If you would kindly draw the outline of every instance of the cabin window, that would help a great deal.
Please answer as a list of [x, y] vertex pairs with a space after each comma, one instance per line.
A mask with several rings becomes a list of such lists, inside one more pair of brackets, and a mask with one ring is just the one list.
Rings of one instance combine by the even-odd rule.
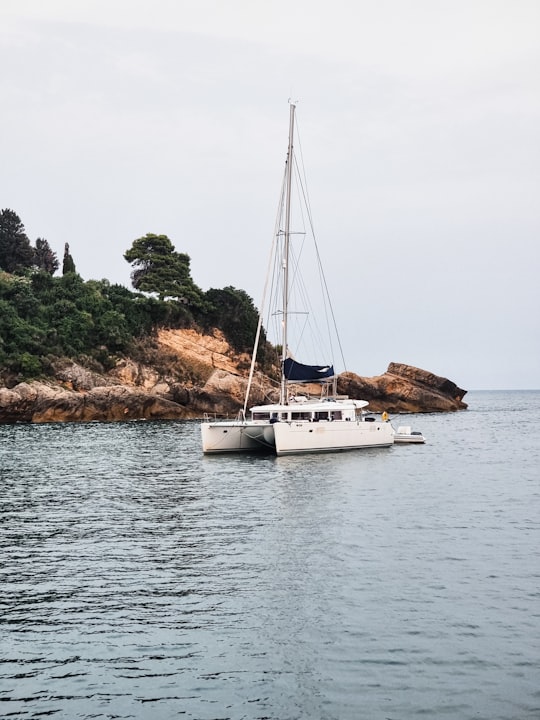
[[342, 411], [335, 411], [331, 413], [331, 419], [334, 420], [342, 420]]
[[291, 415], [292, 420], [311, 420], [311, 413], [309, 412], [292, 412]]
[[253, 420], [269, 420], [270, 416], [269, 413], [253, 413]]
[[323, 420], [324, 421], [328, 421], [329, 419], [329, 415], [327, 411], [323, 411], [325, 412], [315, 412], [314, 416], [314, 420], [317, 421]]

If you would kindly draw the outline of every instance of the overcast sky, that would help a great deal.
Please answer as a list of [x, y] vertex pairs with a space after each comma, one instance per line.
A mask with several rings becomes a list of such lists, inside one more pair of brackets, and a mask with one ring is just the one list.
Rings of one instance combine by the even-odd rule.
[[106, 279], [130, 287], [130, 267], [122, 256], [135, 239], [149, 232], [168, 235], [178, 251], [190, 254], [193, 280], [204, 290], [232, 285], [246, 290], [259, 304], [286, 153], [289, 97], [298, 100], [298, 117], [315, 226], [336, 313], [348, 369], [367, 376], [382, 374], [390, 361], [409, 363], [449, 378], [465, 389], [540, 388], [540, 0], [239, 0], [0, 0], [0, 206], [17, 212], [31, 241], [44, 236], [61, 259], [66, 241], [83, 279]]

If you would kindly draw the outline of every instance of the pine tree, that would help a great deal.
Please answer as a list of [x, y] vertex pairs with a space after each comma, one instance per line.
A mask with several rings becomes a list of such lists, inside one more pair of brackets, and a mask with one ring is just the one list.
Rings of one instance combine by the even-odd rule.
[[9, 209], [5, 209], [0, 212], [0, 268], [9, 273], [16, 273], [32, 267], [34, 260], [34, 251], [26, 234], [24, 226], [16, 213]]
[[191, 276], [189, 255], [177, 252], [169, 238], [165, 235], [159, 235], [148, 233], [143, 237], [136, 239], [129, 250], [124, 253], [124, 258], [134, 267], [131, 275], [132, 285], [135, 289], [144, 292], [157, 293], [161, 300], [167, 297], [174, 298], [184, 303], [197, 307], [203, 302], [202, 292], [194, 283]]
[[52, 275], [59, 269], [59, 262], [56, 253], [51, 249], [47, 240], [39, 237], [36, 241], [35, 248], [34, 263], [37, 268], [43, 270]]

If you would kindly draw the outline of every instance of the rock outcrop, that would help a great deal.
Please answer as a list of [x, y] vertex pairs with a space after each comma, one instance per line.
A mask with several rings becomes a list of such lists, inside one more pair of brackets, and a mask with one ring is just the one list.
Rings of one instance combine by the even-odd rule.
[[27, 422], [41, 423], [46, 422], [70, 422], [111, 421], [137, 419], [180, 419], [190, 416], [185, 407], [172, 401], [131, 388], [119, 386], [109, 386], [97, 387], [87, 392], [76, 391], [57, 386], [35, 382], [30, 384], [22, 383], [10, 390], [4, 388], [0, 389], [0, 423]]
[[350, 372], [341, 374], [338, 381], [338, 391], [351, 397], [368, 400], [370, 409], [376, 412], [407, 413], [432, 412], [447, 412], [466, 409], [468, 405], [462, 401], [466, 391], [459, 388], [451, 381], [415, 367], [397, 363], [390, 363], [386, 372], [382, 375], [369, 378], [361, 377]]
[[[250, 360], [247, 356], [235, 354], [218, 331], [211, 335], [201, 335], [193, 329], [160, 331], [150, 363], [123, 358], [109, 373], [97, 373], [71, 361], [58, 362], [54, 367], [54, 377], [41, 382], [21, 383], [10, 388], [0, 387], [0, 423], [29, 422], [77, 422], [143, 419], [179, 419], [200, 418], [206, 414], [235, 417], [243, 406]], [[449, 380], [407, 365], [391, 363], [383, 375], [367, 378], [348, 372], [338, 378], [338, 392], [355, 398], [368, 400], [373, 412], [448, 412], [467, 408], [462, 399], [466, 393]], [[260, 373], [255, 373], [249, 400], [251, 405], [277, 401], [276, 385]]]

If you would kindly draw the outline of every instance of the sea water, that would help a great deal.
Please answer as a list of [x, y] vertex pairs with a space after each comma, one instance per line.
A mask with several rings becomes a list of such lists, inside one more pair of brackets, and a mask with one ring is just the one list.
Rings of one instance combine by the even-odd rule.
[[402, 720], [413, 718], [508, 720], [540, 717], [540, 392], [470, 392], [467, 412], [395, 418], [425, 433], [427, 444], [302, 457], [202, 456], [198, 422], [18, 425], [0, 426], [0, 718], [125, 718], [221, 720], [355, 719]]

